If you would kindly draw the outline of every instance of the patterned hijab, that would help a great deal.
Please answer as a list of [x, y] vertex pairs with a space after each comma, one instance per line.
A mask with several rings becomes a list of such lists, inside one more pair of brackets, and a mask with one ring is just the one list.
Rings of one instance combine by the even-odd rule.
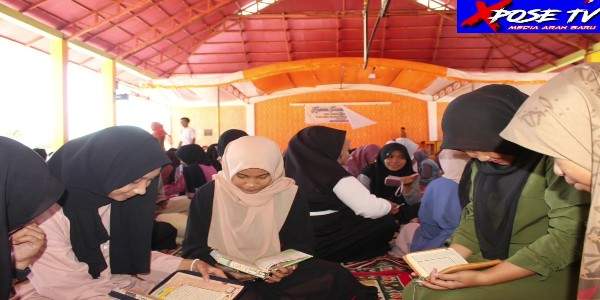
[[562, 73], [551, 80], [532, 95], [521, 107], [506, 129], [501, 133], [502, 137], [522, 146], [553, 157], [569, 160], [592, 172], [592, 201], [585, 239], [579, 285], [579, 299], [599, 299], [598, 287], [600, 283], [600, 146], [600, 86], [600, 65], [595, 63], [590, 65], [580, 65]]

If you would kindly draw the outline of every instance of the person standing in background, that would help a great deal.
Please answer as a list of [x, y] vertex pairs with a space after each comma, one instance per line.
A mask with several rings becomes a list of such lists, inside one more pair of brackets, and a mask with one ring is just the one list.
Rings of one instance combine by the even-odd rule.
[[195, 144], [196, 134], [195, 130], [193, 128], [189, 127], [190, 119], [186, 117], [182, 117], [180, 120], [182, 127], [183, 127], [180, 134], [180, 140], [179, 147], [190, 144]]
[[168, 136], [169, 138], [169, 143], [171, 143], [170, 136], [166, 132], [162, 124], [158, 122], [152, 122], [151, 125], [152, 134], [157, 141], [159, 142], [160, 146], [163, 151], [165, 150], [164, 143], [166, 137]]
[[406, 128], [405, 127], [401, 127], [400, 136], [400, 138], [407, 138]]

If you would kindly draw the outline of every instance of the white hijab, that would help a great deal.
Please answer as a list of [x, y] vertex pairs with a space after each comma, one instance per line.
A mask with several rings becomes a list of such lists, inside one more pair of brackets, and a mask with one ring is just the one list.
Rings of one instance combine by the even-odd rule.
[[438, 158], [443, 172], [442, 176], [449, 179], [459, 183], [460, 180], [465, 167], [469, 160], [469, 156], [461, 151], [454, 150], [448, 149], [444, 149], [439, 153]]
[[[208, 236], [208, 245], [226, 255], [248, 262], [252, 262], [259, 258], [276, 254], [281, 251], [279, 232], [285, 221], [294, 200], [298, 188], [293, 180], [284, 176], [283, 158], [276, 143], [264, 137], [250, 136], [245, 136], [229, 143], [222, 158], [223, 170], [214, 176], [215, 182], [215, 190], [213, 202], [212, 219]], [[251, 168], [266, 170], [272, 176], [272, 183], [256, 194], [247, 194], [234, 185], [231, 180], [233, 176], [239, 172]]]

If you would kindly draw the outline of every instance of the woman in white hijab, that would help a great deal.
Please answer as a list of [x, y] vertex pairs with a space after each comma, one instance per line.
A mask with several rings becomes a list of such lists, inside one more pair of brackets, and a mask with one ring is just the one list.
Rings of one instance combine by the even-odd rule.
[[[264, 137], [246, 136], [231, 142], [226, 148], [222, 160], [223, 170], [214, 176], [215, 180], [199, 188], [190, 207], [186, 238], [183, 244], [183, 256], [189, 258], [198, 258], [215, 265], [216, 261], [208, 254], [214, 249], [227, 256], [242, 261], [254, 261], [259, 258], [277, 254], [286, 249], [293, 249], [312, 254], [314, 245], [312, 230], [307, 204], [294, 181], [284, 175], [283, 159], [276, 143]], [[310, 259], [297, 265], [276, 270], [265, 280], [255, 280], [246, 284], [247, 290], [244, 294], [243, 299], [376, 299], [376, 291], [360, 285], [349, 272], [339, 265], [316, 259]], [[247, 280], [236, 274], [229, 274], [238, 279]]]
[[585, 238], [579, 284], [578, 299], [600, 299], [600, 182], [599, 178], [600, 158], [600, 64], [578, 65], [558, 75], [542, 87], [526, 100], [510, 123], [501, 135], [505, 139], [535, 151], [555, 158], [554, 171], [558, 176], [564, 176], [565, 180], [579, 190], [592, 191], [592, 200]]

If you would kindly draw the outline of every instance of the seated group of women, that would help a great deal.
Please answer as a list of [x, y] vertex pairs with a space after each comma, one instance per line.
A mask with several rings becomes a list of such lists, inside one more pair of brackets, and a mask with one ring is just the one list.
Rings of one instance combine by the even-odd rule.
[[[367, 169], [363, 183], [342, 168], [348, 156], [349, 143], [343, 131], [317, 126], [303, 129], [291, 139], [283, 158], [276, 143], [262, 137], [240, 137], [225, 147], [221, 160], [222, 170], [197, 190], [191, 202], [182, 258], [150, 251], [150, 245], [160, 169], [170, 162], [151, 135], [135, 127], [112, 127], [67, 143], [53, 155], [46, 165], [34, 152], [11, 140], [1, 137], [0, 168], [1, 190], [0, 195], [0, 259], [3, 267], [0, 273], [0, 298], [7, 298], [13, 279], [30, 271], [28, 284], [18, 285], [17, 293], [23, 298], [73, 299], [103, 297], [115, 287], [145, 291], [174, 270], [189, 269], [217, 276], [226, 276], [208, 254], [213, 248], [231, 257], [252, 261], [290, 248], [316, 255], [314, 259], [274, 271], [267, 279], [249, 282], [243, 297], [253, 299], [376, 299], [375, 291], [358, 283], [349, 272], [336, 263], [384, 254], [399, 224], [410, 218], [410, 196], [404, 190], [380, 184], [381, 179], [405, 168], [398, 163], [382, 170], [381, 164], [399, 152], [408, 161], [405, 150], [393, 144], [383, 148], [377, 163]], [[435, 271], [423, 280], [414, 281], [404, 290], [406, 299], [574, 299], [584, 237], [585, 243], [579, 296], [586, 299], [596, 298], [599, 252], [597, 199], [588, 222], [588, 235], [583, 235], [590, 204], [590, 188], [596, 184], [598, 141], [597, 137], [600, 81], [598, 65], [583, 65], [561, 74], [529, 98], [512, 86], [489, 85], [459, 97], [450, 104], [443, 117], [444, 148], [466, 152], [471, 158], [459, 182], [455, 175], [443, 195], [457, 193], [463, 215], [449, 245], [469, 261], [501, 259], [503, 263], [485, 270], [440, 274]], [[439, 195], [431, 192], [432, 207]]]

